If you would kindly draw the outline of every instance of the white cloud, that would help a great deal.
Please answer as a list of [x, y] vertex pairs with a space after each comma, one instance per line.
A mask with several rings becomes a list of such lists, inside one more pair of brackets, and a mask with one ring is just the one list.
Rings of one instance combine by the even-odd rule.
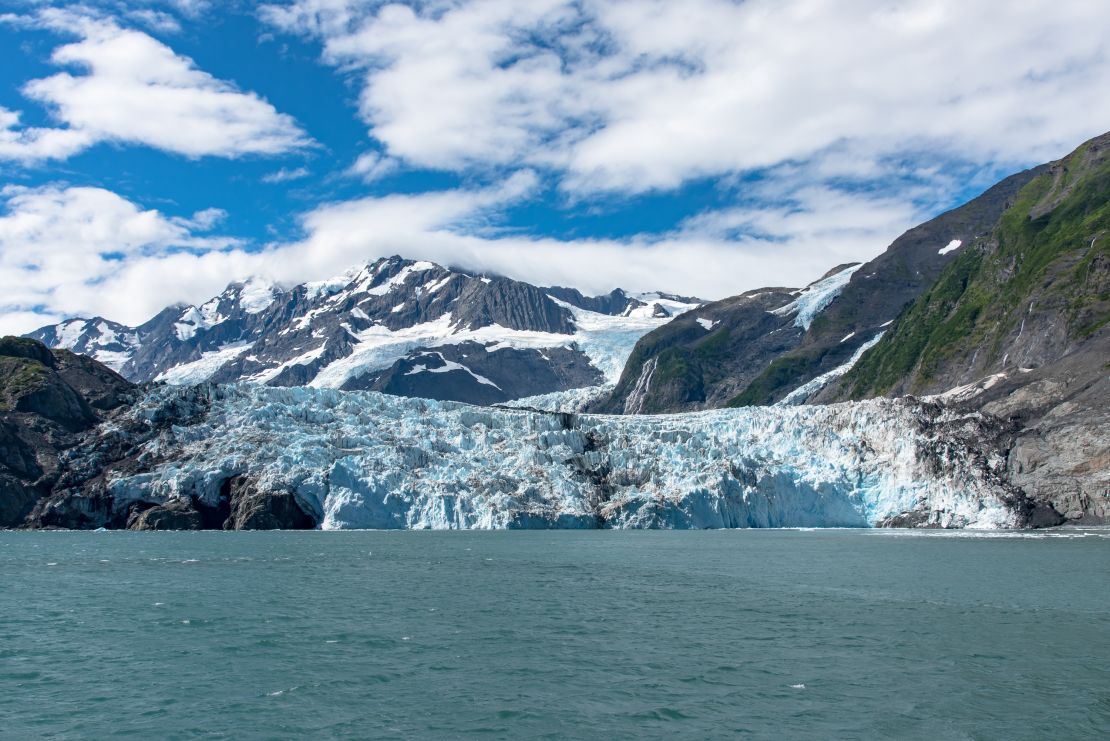
[[[148, 210], [105, 190], [56, 187], [4, 191], [8, 213], [0, 218], [0, 289], [8, 328], [50, 316], [97, 313], [132, 324], [145, 320], [170, 301], [199, 302], [220, 291], [230, 279], [256, 274], [289, 283], [328, 277], [356, 263], [395, 253], [602, 293], [612, 288], [659, 289], [718, 298], [762, 285], [803, 285], [838, 263], [870, 258], [906, 228], [930, 215], [974, 183], [986, 186], [999, 170], [1059, 156], [1106, 127], [1110, 117], [1109, 17], [1099, 3], [1082, 0], [1019, 0], [1000, 11], [995, 0], [620, 0], [431, 0], [404, 5], [373, 0], [295, 0], [261, 10], [275, 27], [321, 39], [324, 60], [358, 82], [359, 111], [377, 145], [346, 171], [368, 182], [407, 165], [453, 170], [468, 184], [518, 172], [500, 185], [368, 198], [323, 205], [301, 216], [304, 238], [250, 252], [227, 238], [203, 236], [221, 222], [222, 211], [175, 217]], [[16, 112], [0, 109], [0, 158], [30, 161], [67, 156], [100, 141], [143, 143], [190, 156], [280, 152], [306, 143], [295, 123], [258, 97], [215, 79], [149, 36], [106, 22], [40, 15], [82, 39], [55, 52], [55, 62], [83, 68], [29, 83], [25, 92], [48, 107], [67, 128], [21, 128]], [[537, 194], [539, 176], [582, 202], [601, 190], [628, 193], [677, 188], [695, 178], [716, 178], [739, 196], [737, 204], [693, 216], [669, 232], [618, 239], [557, 240], [499, 229], [501, 210]], [[281, 182], [300, 172], [283, 168], [263, 178]], [[204, 4], [181, 0], [175, 9], [202, 12]]]
[[126, 17], [139, 23], [159, 33], [177, 33], [181, 31], [181, 24], [172, 14], [147, 8], [130, 10], [126, 12]]
[[64, 159], [86, 148], [95, 142], [95, 137], [89, 132], [70, 129], [60, 129], [37, 127], [19, 128], [20, 113], [0, 107], [0, 160], [7, 159], [29, 161], [47, 159]]
[[397, 160], [386, 157], [375, 151], [368, 151], [358, 156], [356, 160], [347, 171], [348, 175], [357, 177], [368, 183], [381, 178], [397, 169], [398, 165]]
[[[114, 193], [100, 188], [48, 186], [33, 188], [7, 186], [0, 193], [6, 203], [6, 213], [0, 216], [0, 332], [26, 331], [62, 315], [106, 314], [132, 322], [145, 319], [163, 306], [188, 295], [189, 274], [173, 270], [174, 261], [193, 261], [237, 245], [237, 240], [197, 235], [223, 218], [220, 210], [204, 210], [186, 219], [170, 218], [155, 210], [145, 210]], [[158, 277], [150, 285], [127, 292], [112, 287], [119, 276], [145, 265], [159, 265]]]
[[91, 188], [7, 188], [7, 214], [0, 217], [0, 295], [5, 296], [0, 331], [26, 331], [65, 315], [100, 315], [130, 324], [141, 323], [172, 302], [199, 303], [220, 292], [229, 281], [253, 275], [288, 284], [330, 277], [354, 265], [391, 253], [494, 272], [541, 285], [561, 284], [600, 294], [618, 286], [634, 290], [665, 290], [718, 299], [760, 285], [805, 285], [837, 263], [868, 258], [919, 216], [911, 208], [888, 198], [815, 189], [801, 190], [777, 209], [733, 209], [701, 215], [668, 235], [642, 235], [623, 240], [588, 239], [568, 241], [519, 235], [497, 230], [495, 213], [534, 196], [539, 182], [534, 174], [523, 170], [494, 187], [366, 198], [323, 205], [302, 216], [304, 239], [249, 252], [230, 239], [198, 235], [219, 222], [223, 212], [203, 211], [188, 218], [173, 218], [141, 207], [108, 191]]
[[301, 219], [307, 236], [300, 242], [273, 248], [265, 260], [271, 277], [290, 282], [328, 277], [362, 261], [393, 254], [499, 273], [540, 285], [567, 284], [595, 294], [619, 287], [634, 290], [663, 290], [719, 299], [761, 285], [805, 285], [839, 263], [869, 259], [922, 216], [912, 206], [889, 196], [815, 188], [801, 189], [774, 208], [732, 209], [700, 215], [667, 234], [643, 234], [624, 239], [557, 240], [498, 231], [489, 215], [532, 196], [537, 183], [530, 174], [521, 174], [496, 188], [375, 197], [327, 205], [309, 212]]
[[283, 167], [276, 171], [263, 176], [260, 181], [269, 184], [278, 184], [301, 179], [310, 175], [310, 172], [307, 167], [302, 166], [297, 168], [289, 169]]
[[620, 0], [480, 0], [391, 4], [363, 0], [296, 0], [263, 8], [263, 16], [280, 29], [322, 38], [325, 61], [362, 77], [360, 112], [389, 154], [419, 166], [459, 170], [520, 165], [549, 167], [563, 174], [563, 186], [574, 191], [669, 189], [697, 177], [713, 177], [808, 159], [831, 146], [848, 143], [873, 159], [926, 149], [973, 161], [1008, 165], [1052, 158], [1105, 129], [1110, 118], [1109, 17], [1101, 3], [1084, 0], [1023, 0], [1000, 9], [996, 0], [745, 0]]
[[101, 141], [145, 145], [190, 157], [213, 156], [271, 155], [306, 146], [310, 140], [291, 117], [281, 113], [255, 93], [239, 91], [233, 84], [213, 77], [164, 44], [143, 32], [122, 28], [113, 22], [63, 10], [45, 9], [32, 22], [79, 36], [81, 40], [57, 48], [50, 59], [57, 65], [77, 69], [28, 82], [21, 88], [25, 96], [44, 105], [65, 128], [18, 128], [18, 114], [0, 108], [0, 158], [28, 162], [49, 159], [62, 159]]

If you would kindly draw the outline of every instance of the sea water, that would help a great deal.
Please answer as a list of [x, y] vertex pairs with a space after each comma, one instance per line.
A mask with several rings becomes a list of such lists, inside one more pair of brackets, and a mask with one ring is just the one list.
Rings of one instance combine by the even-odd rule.
[[1110, 531], [1093, 529], [1029, 533], [936, 533], [851, 530], [654, 532], [287, 532], [251, 533], [5, 532], [0, 539], [0, 738], [523, 738], [1014, 739], [1093, 738], [1110, 735]]

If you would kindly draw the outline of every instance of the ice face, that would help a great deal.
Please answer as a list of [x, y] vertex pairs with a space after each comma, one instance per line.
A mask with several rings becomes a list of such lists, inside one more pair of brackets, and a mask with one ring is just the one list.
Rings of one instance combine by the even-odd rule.
[[[214, 505], [222, 482], [235, 474], [250, 477], [263, 489], [293, 492], [305, 508], [316, 513], [324, 529], [366, 528], [654, 527], [659, 528], [870, 526], [901, 513], [920, 513], [921, 522], [939, 526], [1008, 527], [1020, 524], [993, 472], [999, 461], [986, 461], [952, 432], [975, 422], [915, 401], [878, 400], [830, 406], [751, 408], [659, 416], [625, 417], [552, 414], [304, 387], [276, 388], [246, 385], [200, 388], [211, 401], [198, 421], [169, 426], [142, 446], [143, 468], [109, 475], [108, 489], [118, 510], [139, 499], [158, 501], [191, 494]], [[191, 389], [161, 386], [130, 411], [127, 424], [174, 415]]]

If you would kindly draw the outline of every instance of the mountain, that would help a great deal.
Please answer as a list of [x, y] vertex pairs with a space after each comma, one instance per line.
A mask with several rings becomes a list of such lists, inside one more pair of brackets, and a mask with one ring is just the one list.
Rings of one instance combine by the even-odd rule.
[[1008, 482], [1077, 523], [1110, 523], [1110, 146], [1110, 133], [1091, 140], [1061, 160], [1011, 176], [972, 201], [905, 233], [877, 258], [860, 266], [839, 266], [804, 290], [766, 288], [702, 306], [641, 338], [613, 392], [590, 407], [609, 412], [675, 412], [724, 406], [794, 405], [917, 395], [958, 410], [997, 419], [1008, 431], [983, 453], [1005, 461]]
[[1110, 321], [1110, 134], [1086, 143], [1070, 156], [1045, 168], [1021, 190], [1012, 206], [1002, 213], [991, 230], [966, 243], [933, 284], [893, 325], [885, 337], [846, 374], [837, 391], [830, 391], [825, 397], [862, 398], [867, 396], [938, 393], [996, 374], [1026, 374], [1083, 354], [1102, 367], [1108, 359], [1105, 328]]
[[51, 351], [41, 344], [24, 338], [4, 337], [0, 339], [0, 527], [19, 525], [40, 499], [50, 492], [60, 476], [64, 451], [73, 447], [82, 436], [127, 403], [133, 390], [132, 385], [112, 371], [93, 360], [66, 350]]
[[805, 401], [805, 384], [821, 385], [874, 343], [901, 311], [934, 284], [943, 269], [960, 255], [960, 247], [988, 234], [1023, 187], [1045, 170], [1043, 166], [1011, 176], [968, 203], [904, 233], [876, 258], [864, 264], [840, 265], [804, 289], [764, 288], [703, 306], [644, 336], [637, 344], [612, 394], [590, 409], [615, 413], [655, 413], [776, 403], [802, 388], [802, 394], [791, 401]]
[[381, 390], [390, 393], [486, 404], [614, 382], [636, 339], [700, 302], [664, 294], [631, 295], [619, 290], [602, 297], [586, 297], [574, 289], [540, 287], [498, 276], [473, 275], [429, 262], [383, 258], [329, 280], [302, 284], [287, 290], [258, 280], [232, 283], [223, 293], [199, 306], [171, 306], [134, 329], [101, 318], [73, 319], [37, 330], [28, 336], [53, 347], [63, 347], [91, 355], [135, 382], [160, 381], [175, 384], [245, 381], [275, 386], [310, 385], [320, 387]]
[[[729, 527], [774, 526], [1025, 527], [1110, 521], [1110, 151], [1110, 135], [1096, 138], [1062, 160], [1012, 176], [967, 204], [906, 233], [868, 264], [838, 266], [806, 288], [767, 288], [701, 306], [665, 294], [586, 297], [570, 288], [543, 288], [391, 257], [334, 279], [285, 290], [248, 281], [199, 307], [171, 307], [140, 328], [127, 328], [96, 319], [39, 330], [42, 336], [105, 354], [125, 370], [180, 383], [207, 377], [211, 383], [122, 387], [131, 400], [102, 415], [83, 393], [112, 397], [118, 381], [71, 380], [62, 371], [90, 361], [22, 339], [0, 342], [6, 380], [1, 510], [30, 526], [168, 528], [243, 527]], [[441, 400], [455, 397], [490, 405], [510, 399], [531, 409], [476, 407]], [[621, 417], [570, 413], [567, 404], [628, 413]], [[597, 395], [603, 381], [616, 381], [608, 394]]]
[[1027, 493], [1049, 503], [1073, 522], [1110, 522], [1110, 134], [1089, 141], [1073, 153], [1043, 170], [1023, 189], [992, 230], [966, 245], [929, 290], [901, 315], [887, 333], [841, 380], [815, 396], [814, 401], [866, 398], [879, 395], [938, 394], [949, 404], [1008, 420], [1016, 429], [1006, 452], [1009, 478]]

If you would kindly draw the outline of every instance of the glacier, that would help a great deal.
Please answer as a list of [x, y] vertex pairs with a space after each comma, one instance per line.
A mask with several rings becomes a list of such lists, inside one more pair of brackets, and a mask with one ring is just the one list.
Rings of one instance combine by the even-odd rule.
[[125, 519], [129, 506], [185, 498], [215, 506], [224, 483], [235, 477], [249, 478], [260, 491], [291, 493], [322, 529], [869, 527], [894, 524], [933, 527], [1005, 528], [1025, 526], [1027, 503], [1000, 475], [1005, 459], [982, 453], [993, 430], [980, 415], [954, 412], [938, 402], [882, 399], [826, 406], [756, 407], [656, 416], [601, 416], [486, 407], [325, 388], [203, 385], [152, 387], [124, 416], [102, 426], [95, 437], [70, 454], [70, 468], [87, 468], [86, 479], [99, 485], [80, 484], [50, 506], [105, 512], [104, 521]]

